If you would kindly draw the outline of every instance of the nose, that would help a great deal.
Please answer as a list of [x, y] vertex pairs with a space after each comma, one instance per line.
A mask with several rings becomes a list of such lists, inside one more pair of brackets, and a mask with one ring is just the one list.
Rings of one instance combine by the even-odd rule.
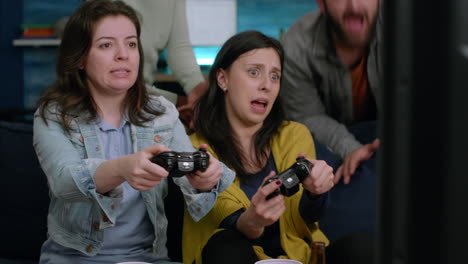
[[264, 91], [269, 91], [271, 90], [272, 80], [271, 81], [270, 76], [266, 75], [267, 76], [263, 76], [262, 80], [259, 86], [259, 90]]
[[349, 0], [348, 3], [349, 7], [352, 8], [353, 11], [358, 5], [359, 0]]
[[119, 61], [120, 60], [124, 60], [128, 59], [128, 55], [129, 55], [128, 51], [125, 45], [118, 45], [118, 47], [116, 51], [115, 58], [115, 59]]

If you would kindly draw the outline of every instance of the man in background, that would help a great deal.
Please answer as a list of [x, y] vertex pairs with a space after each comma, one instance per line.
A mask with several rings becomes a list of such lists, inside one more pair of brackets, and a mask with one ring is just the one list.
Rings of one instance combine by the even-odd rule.
[[330, 213], [321, 222], [321, 226], [332, 239], [345, 234], [349, 231], [367, 231], [373, 234], [375, 225], [375, 193], [376, 183], [374, 154], [380, 143], [376, 136], [376, 121], [382, 82], [381, 49], [381, 37], [379, 18], [380, 0], [317, 0], [320, 9], [310, 13], [301, 18], [288, 30], [283, 39], [286, 56], [281, 95], [285, 105], [286, 113], [290, 119], [304, 123], [312, 133], [316, 141], [318, 158], [324, 159], [335, 168], [335, 183], [344, 182], [332, 189]]

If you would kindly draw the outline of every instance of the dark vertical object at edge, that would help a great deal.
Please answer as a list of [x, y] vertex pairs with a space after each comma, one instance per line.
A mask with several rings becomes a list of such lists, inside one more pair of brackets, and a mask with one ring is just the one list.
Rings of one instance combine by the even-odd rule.
[[448, 167], [444, 176], [445, 180], [444, 200], [442, 216], [442, 254], [444, 263], [466, 263], [468, 260], [468, 250], [466, 249], [468, 234], [468, 174], [466, 168], [468, 164], [468, 157], [467, 153], [468, 149], [468, 1], [464, 0], [452, 0], [449, 6], [450, 10], [450, 14], [449, 18], [451, 22], [450, 35], [447, 39], [450, 45], [448, 53], [449, 61], [448, 83], [447, 87], [449, 101], [448, 114], [445, 118], [448, 122], [446, 129], [448, 133], [448, 150], [447, 165]]
[[462, 51], [468, 52], [468, 22], [466, 17], [467, 3], [462, 0], [439, 1], [427, 0], [393, 0], [384, 2], [385, 36], [385, 90], [383, 94], [384, 110], [380, 117], [383, 122], [381, 127], [382, 145], [379, 167], [381, 177], [380, 188], [379, 234], [377, 263], [393, 264], [420, 263], [465, 263], [468, 258], [468, 250], [464, 249], [468, 235], [468, 220], [466, 206], [468, 199], [468, 179], [466, 171], [468, 142], [468, 55], [462, 57]]

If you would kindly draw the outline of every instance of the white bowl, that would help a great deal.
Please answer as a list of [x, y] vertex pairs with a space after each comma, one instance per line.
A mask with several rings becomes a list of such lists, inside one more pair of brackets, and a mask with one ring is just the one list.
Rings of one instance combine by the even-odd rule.
[[263, 260], [255, 262], [255, 264], [303, 264], [300, 262], [295, 260], [285, 259], [266, 259], [268, 260]]
[[118, 263], [115, 264], [150, 264], [152, 263], [144, 262], [120, 262]]

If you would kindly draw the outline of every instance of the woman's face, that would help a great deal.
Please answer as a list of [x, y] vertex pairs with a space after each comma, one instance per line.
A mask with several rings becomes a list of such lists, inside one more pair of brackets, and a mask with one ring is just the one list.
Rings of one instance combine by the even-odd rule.
[[133, 86], [137, 78], [138, 74], [140, 56], [138, 49], [138, 39], [136, 29], [131, 20], [124, 16], [119, 15], [117, 16], [107, 16], [98, 21], [94, 27], [94, 33], [92, 39], [91, 47], [85, 60], [81, 68], [86, 72], [87, 81], [93, 96], [98, 95], [109, 95], [113, 96], [118, 95], [125, 95], [129, 88]]
[[227, 117], [232, 126], [239, 127], [249, 127], [256, 126], [261, 127], [268, 114], [269, 114], [279, 92], [281, 75], [281, 67], [279, 55], [273, 48], [259, 48], [243, 54], [226, 70], [219, 70], [217, 76], [218, 85], [225, 91], [225, 101]]

